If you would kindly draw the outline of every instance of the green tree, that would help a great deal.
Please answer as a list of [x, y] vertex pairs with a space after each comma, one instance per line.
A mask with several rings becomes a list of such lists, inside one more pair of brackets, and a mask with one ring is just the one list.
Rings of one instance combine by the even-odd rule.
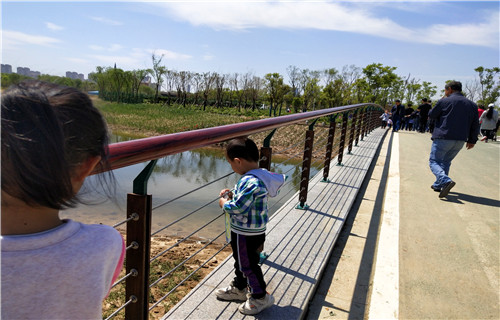
[[363, 74], [365, 75], [368, 93], [367, 98], [370, 102], [374, 102], [383, 105], [385, 105], [388, 99], [388, 97], [391, 91], [391, 87], [401, 78], [394, 73], [397, 67], [384, 66], [380, 63], [374, 63], [367, 66], [363, 69]]
[[491, 103], [495, 103], [500, 96], [500, 77], [498, 76], [500, 73], [500, 67], [486, 68], [480, 66], [473, 70], [478, 71], [480, 86], [480, 100], [477, 102], [482, 104], [487, 105]]
[[279, 101], [279, 96], [282, 91], [282, 87], [284, 83], [283, 81], [283, 77], [278, 73], [267, 73], [264, 78], [266, 82], [265, 84], [266, 92], [267, 96], [269, 100], [270, 106], [269, 116], [271, 116], [273, 109], [274, 106], [275, 108], [275, 102]]

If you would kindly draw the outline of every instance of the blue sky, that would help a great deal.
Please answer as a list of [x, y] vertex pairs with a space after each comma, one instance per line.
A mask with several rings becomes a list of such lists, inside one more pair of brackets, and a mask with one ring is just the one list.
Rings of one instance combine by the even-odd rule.
[[348, 64], [363, 68], [372, 62], [395, 67], [397, 74], [431, 82], [441, 90], [446, 80], [471, 81], [476, 75], [476, 66], [492, 67], [499, 66], [499, 1], [264, 1], [156, 1], [142, 2], [122, 1], [98, 2], [50, 1], [5, 1], [1, 3], [2, 27], [2, 63], [12, 65], [13, 69], [22, 66], [48, 74], [64, 76], [66, 71], [75, 71], [86, 75], [98, 66], [111, 67], [115, 64], [125, 70], [151, 68], [151, 54], [164, 55], [163, 64], [169, 69], [179, 71], [233, 73], [251, 72], [261, 77], [270, 72], [279, 72], [288, 81], [286, 69], [291, 65], [304, 69], [317, 70], [332, 68], [340, 70]]

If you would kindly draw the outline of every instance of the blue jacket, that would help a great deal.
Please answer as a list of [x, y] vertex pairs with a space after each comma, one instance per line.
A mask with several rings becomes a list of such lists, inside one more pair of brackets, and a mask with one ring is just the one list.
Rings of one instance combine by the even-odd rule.
[[436, 139], [457, 140], [467, 141], [469, 143], [475, 144], [478, 139], [479, 130], [478, 111], [477, 105], [473, 102], [464, 97], [461, 93], [455, 92], [449, 96], [439, 100], [434, 108], [429, 113], [429, 118], [435, 120], [435, 127], [432, 136], [432, 140]]

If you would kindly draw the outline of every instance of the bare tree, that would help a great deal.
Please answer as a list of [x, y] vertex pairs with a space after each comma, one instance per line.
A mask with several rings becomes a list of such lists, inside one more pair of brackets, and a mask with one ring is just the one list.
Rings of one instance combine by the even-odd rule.
[[298, 88], [299, 81], [300, 77], [300, 70], [298, 67], [290, 65], [287, 69], [287, 74], [289, 78], [290, 85], [292, 89], [294, 97], [299, 95]]
[[165, 55], [158, 56], [153, 52], [152, 54], [153, 72], [151, 73], [156, 84], [155, 87], [155, 99], [154, 97], [155, 102], [158, 102], [158, 95], [163, 82], [163, 77], [166, 73], [167, 72], [167, 68], [166, 67], [161, 65], [161, 62], [164, 56]]
[[263, 80], [259, 77], [254, 75], [250, 84], [249, 93], [250, 91], [250, 97], [252, 101], [252, 110], [255, 110], [257, 101], [261, 92], [263, 85]]
[[241, 111], [241, 99], [242, 95], [240, 91], [239, 93], [239, 75], [238, 73], [234, 73], [233, 75], [229, 77], [230, 92], [230, 106], [232, 106], [232, 95], [231, 93], [234, 93], [238, 99], [238, 110]]
[[215, 73], [209, 72], [205, 72], [202, 76], [202, 82], [203, 100], [204, 98], [203, 107], [203, 112], [204, 110], [205, 112], [208, 101], [208, 97], [211, 89], [212, 89], [215, 79]]
[[225, 85], [227, 79], [227, 75], [223, 75], [216, 73], [214, 73], [215, 82], [216, 96], [216, 105], [217, 107], [221, 107], [223, 106], [222, 101], [223, 97], [223, 93]]
[[202, 75], [198, 73], [194, 73], [193, 75], [192, 73], [192, 83], [194, 87], [193, 89], [194, 91], [194, 104], [197, 105], [198, 103], [198, 97], [201, 89], [202, 83]]

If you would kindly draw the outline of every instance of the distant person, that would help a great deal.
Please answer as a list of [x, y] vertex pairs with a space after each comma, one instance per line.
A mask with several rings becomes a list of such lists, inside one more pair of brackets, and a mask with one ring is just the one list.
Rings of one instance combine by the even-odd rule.
[[266, 226], [268, 221], [268, 197], [276, 196], [285, 179], [283, 175], [272, 173], [264, 169], [260, 169], [258, 164], [259, 158], [259, 152], [257, 146], [250, 138], [238, 138], [230, 141], [226, 148], [226, 157], [234, 172], [242, 176], [237, 183], [233, 191], [224, 188], [220, 193], [219, 206], [230, 215], [231, 237], [230, 241], [235, 262], [235, 278], [228, 287], [216, 290], [216, 295], [218, 299], [226, 301], [246, 301], [237, 308], [242, 314], [253, 315], [258, 313], [274, 304], [274, 297], [266, 291], [266, 285], [259, 262], [260, 258], [259, 252], [261, 251], [265, 241]]
[[428, 115], [430, 110], [431, 110], [431, 106], [427, 98], [423, 98], [422, 100], [422, 104], [418, 106], [417, 110], [419, 111], [419, 132], [424, 133], [426, 132], [427, 128]]
[[96, 166], [106, 166], [106, 155], [108, 136], [107, 127], [103, 118], [86, 94], [76, 89], [37, 81], [27, 81], [8, 89], [2, 94], [1, 105], [1, 236], [1, 319], [102, 319], [102, 301], [108, 294], [113, 283], [121, 271], [125, 249], [123, 240], [119, 232], [110, 226], [100, 225], [87, 225], [71, 220], [60, 220], [59, 211], [65, 208], [75, 207], [79, 200], [76, 195], [86, 178]]
[[387, 121], [389, 120], [389, 114], [388, 110], [384, 110], [386, 111], [379, 117], [381, 120], [381, 128], [384, 129], [385, 129], [387, 125]]
[[402, 129], [409, 131], [411, 131], [411, 127], [410, 125], [411, 121], [411, 117], [414, 111], [414, 110], [412, 107], [412, 105], [410, 101], [405, 109], [404, 118], [404, 123], [402, 127]]
[[488, 105], [488, 111], [483, 112], [479, 119], [481, 132], [483, 136], [482, 141], [488, 142], [489, 139], [493, 140], [497, 134], [497, 122], [499, 118], [498, 111], [494, 109], [494, 104], [492, 103]]
[[391, 111], [393, 126], [393, 132], [395, 132], [399, 131], [401, 125], [402, 117], [403, 117], [405, 113], [405, 109], [404, 105], [401, 104], [400, 100], [395, 100], [395, 104], [392, 108]]
[[479, 105], [478, 106], [478, 115], [480, 119], [481, 117], [481, 116], [485, 110], [485, 107], [481, 104]]
[[439, 100], [434, 108], [430, 111], [429, 116], [435, 122], [435, 126], [432, 136], [432, 144], [429, 162], [430, 168], [433, 173], [436, 177], [436, 181], [432, 184], [431, 188], [439, 193], [440, 198], [446, 197], [456, 183], [448, 176], [450, 167], [452, 161], [463, 147], [465, 142], [467, 150], [473, 148], [478, 139], [479, 127], [477, 105], [463, 96], [462, 92], [462, 84], [457, 81], [450, 81], [445, 86], [445, 98]]

